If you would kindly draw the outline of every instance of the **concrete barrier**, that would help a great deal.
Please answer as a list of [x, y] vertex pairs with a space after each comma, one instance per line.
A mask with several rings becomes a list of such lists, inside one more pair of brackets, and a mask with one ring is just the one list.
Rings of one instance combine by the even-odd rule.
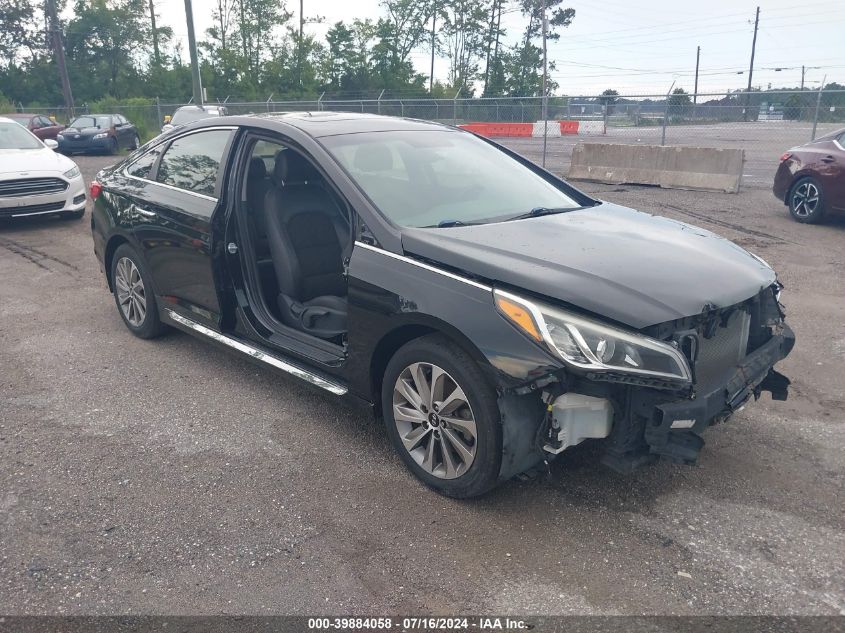
[[715, 191], [736, 193], [740, 190], [745, 150], [692, 147], [658, 146], [652, 145], [589, 144], [579, 143], [573, 150], [568, 178], [613, 184], [644, 184], [670, 188]]

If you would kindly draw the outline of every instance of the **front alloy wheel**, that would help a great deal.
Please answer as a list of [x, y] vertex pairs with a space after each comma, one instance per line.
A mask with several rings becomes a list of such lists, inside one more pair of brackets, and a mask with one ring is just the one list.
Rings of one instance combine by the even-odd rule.
[[441, 334], [431, 334], [411, 341], [398, 349], [388, 363], [383, 376], [381, 402], [387, 433], [399, 456], [412, 473], [424, 483], [438, 492], [451, 497], [466, 498], [484, 494], [498, 483], [502, 460], [502, 428], [497, 393], [477, 362], [460, 346]]
[[451, 375], [435, 364], [418, 362], [406, 367], [397, 379], [394, 386], [393, 417], [403, 445], [413, 459], [428, 473], [438, 478], [451, 479], [458, 477], [468, 471], [476, 457], [477, 429], [472, 409], [463, 390]]

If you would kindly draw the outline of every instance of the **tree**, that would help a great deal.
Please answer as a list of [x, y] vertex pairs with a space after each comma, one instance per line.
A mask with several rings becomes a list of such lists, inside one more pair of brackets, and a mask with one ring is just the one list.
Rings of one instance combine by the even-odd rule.
[[[542, 96], [542, 49], [533, 42], [542, 35], [542, 22], [543, 0], [519, 0], [521, 14], [529, 19], [520, 42], [506, 60], [506, 83], [510, 96]], [[548, 18], [547, 39], [556, 42], [560, 37], [558, 30], [570, 25], [575, 15], [575, 10], [570, 8], [563, 9], [559, 6], [563, 0], [546, 0], [545, 4]], [[546, 88], [550, 94], [558, 85], [550, 80]], [[553, 62], [549, 64], [549, 70], [554, 70], [555, 66]]]
[[466, 96], [471, 96], [472, 90], [470, 84], [478, 78], [480, 65], [488, 32], [487, 13], [484, 0], [450, 0], [445, 9], [445, 22], [443, 30], [445, 51], [449, 61], [449, 81], [452, 89], [459, 90]]
[[611, 114], [613, 112], [614, 106], [618, 101], [619, 92], [613, 89], [606, 89], [597, 100], [605, 107], [607, 114]]
[[686, 107], [691, 104], [691, 97], [681, 88], [676, 88], [668, 99], [668, 111], [669, 115], [681, 116], [684, 112]]

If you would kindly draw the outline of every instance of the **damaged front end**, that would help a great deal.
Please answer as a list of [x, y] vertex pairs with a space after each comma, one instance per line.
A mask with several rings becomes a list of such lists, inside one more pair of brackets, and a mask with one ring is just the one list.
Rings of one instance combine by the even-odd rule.
[[[581, 337], [577, 347], [587, 352], [586, 362], [566, 362], [566, 367], [502, 393], [499, 403], [504, 425], [506, 450], [501, 473], [502, 479], [520, 473], [586, 439], [604, 439], [602, 462], [618, 472], [629, 472], [660, 457], [682, 464], [695, 464], [705, 441], [700, 436], [707, 427], [725, 421], [749, 401], [767, 390], [775, 401], [787, 399], [789, 380], [772, 368], [789, 354], [794, 344], [794, 334], [785, 321], [779, 298], [781, 287], [777, 282], [746, 301], [722, 309], [707, 305], [701, 314], [653, 326], [640, 334], [675, 350], [684, 358], [684, 367], [676, 370], [669, 360], [657, 365], [658, 371], [636, 371], [636, 367], [648, 365], [635, 348], [625, 361], [632, 366], [615, 371], [612, 367], [577, 366], [592, 365], [609, 344]], [[567, 342], [555, 337], [556, 352]], [[564, 349], [564, 359], [580, 351]], [[537, 326], [542, 329], [548, 321], [548, 317]], [[570, 328], [576, 340], [579, 331]], [[670, 357], [666, 348], [660, 351]]]

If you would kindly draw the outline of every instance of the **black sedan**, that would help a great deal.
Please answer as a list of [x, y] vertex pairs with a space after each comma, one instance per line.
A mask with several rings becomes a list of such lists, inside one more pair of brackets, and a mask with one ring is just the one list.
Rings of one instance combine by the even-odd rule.
[[383, 418], [392, 443], [410, 470], [430, 487], [456, 498], [479, 495], [512, 476], [531, 470], [586, 439], [603, 442], [602, 462], [624, 472], [660, 457], [681, 463], [695, 463], [703, 443], [701, 433], [765, 391], [785, 400], [789, 381], [772, 367], [790, 352], [794, 339], [779, 302], [781, 285], [766, 262], [706, 230], [593, 199], [509, 150], [453, 127], [398, 118], [321, 112], [222, 118], [197, 122], [152, 141], [124, 161], [101, 172], [92, 184], [94, 248], [124, 324], [136, 337], [153, 338], [172, 325], [340, 397], [346, 395]]
[[66, 154], [83, 153], [99, 153], [116, 154], [121, 149], [137, 149], [140, 145], [140, 139], [136, 127], [121, 114], [92, 114], [76, 117], [62, 132], [57, 135], [58, 151]]

